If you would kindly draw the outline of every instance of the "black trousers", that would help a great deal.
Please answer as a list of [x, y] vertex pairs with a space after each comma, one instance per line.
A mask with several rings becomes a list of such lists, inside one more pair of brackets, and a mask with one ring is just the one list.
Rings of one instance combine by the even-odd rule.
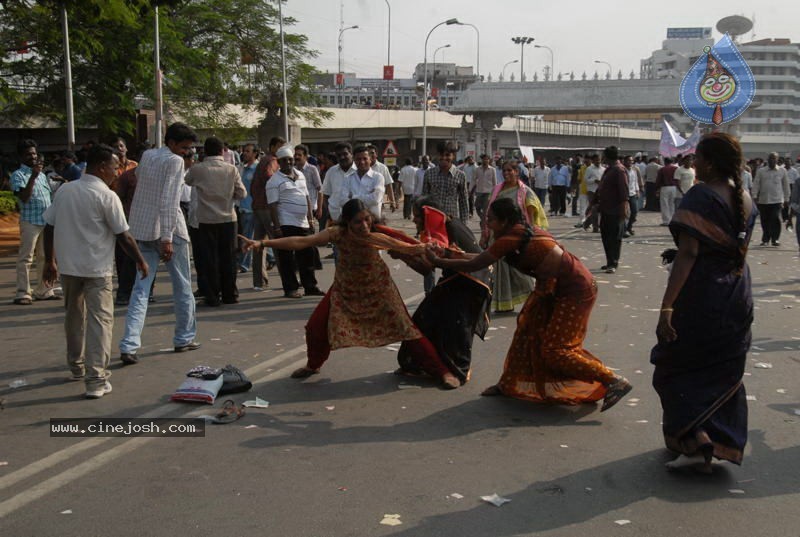
[[618, 215], [600, 213], [600, 229], [601, 237], [607, 261], [607, 266], [617, 268], [621, 253], [621, 247], [624, 229], [625, 220]]
[[567, 186], [552, 186], [551, 189], [552, 196], [551, 201], [551, 212], [553, 212], [564, 216], [566, 213]]
[[656, 194], [657, 193], [656, 184], [655, 182], [645, 182], [645, 205], [644, 210], [649, 211], [660, 212], [660, 207], [659, 200]]
[[781, 230], [781, 210], [782, 204], [778, 203], [774, 204], [758, 204], [763, 235], [762, 236], [762, 243], [773, 242], [779, 241]]
[[199, 229], [187, 225], [191, 243], [192, 253], [196, 276], [198, 292], [204, 296], [208, 296], [207, 271], [205, 265], [205, 260], [203, 256], [203, 251], [201, 243], [205, 240]]
[[223, 302], [230, 303], [235, 302], [238, 296], [238, 290], [236, 286], [237, 267], [236, 262], [236, 238], [237, 222], [227, 222], [225, 223], [207, 224], [199, 223], [199, 239], [194, 251], [198, 258], [202, 260], [201, 265], [206, 274], [206, 288], [205, 297], [208, 304], [217, 304], [221, 297]]
[[410, 219], [412, 216], [412, 212], [414, 200], [413, 194], [407, 194], [403, 193], [403, 217], [406, 219]]
[[[314, 255], [313, 248], [308, 248], [296, 251], [275, 249], [278, 260], [278, 267], [284, 293], [289, 293], [298, 290], [301, 284], [306, 291], [317, 289], [317, 282], [314, 272]], [[282, 237], [301, 236], [306, 236], [311, 234], [310, 230], [294, 226], [281, 226]], [[297, 282], [296, 271], [300, 276], [300, 283]]]
[[597, 231], [599, 228], [599, 209], [596, 208], [592, 209], [596, 196], [596, 192], [591, 191], [587, 191], [587, 200], [588, 212], [584, 220], [584, 229], [588, 229], [591, 225], [593, 231]]

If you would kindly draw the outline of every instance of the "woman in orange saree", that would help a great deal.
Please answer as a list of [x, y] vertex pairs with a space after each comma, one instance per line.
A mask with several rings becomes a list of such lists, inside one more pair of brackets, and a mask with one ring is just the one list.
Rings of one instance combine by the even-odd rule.
[[614, 405], [632, 389], [630, 383], [621, 376], [616, 375], [582, 345], [586, 335], [589, 317], [597, 295], [597, 288], [593, 277], [578, 259], [561, 247], [549, 233], [525, 224], [519, 208], [511, 200], [499, 199], [490, 206], [486, 223], [497, 238], [489, 249], [479, 254], [467, 254], [429, 247], [429, 258], [434, 265], [455, 270], [473, 271], [489, 265], [502, 258], [512, 266], [536, 279], [536, 287], [526, 301], [518, 317], [518, 324], [507, 354], [503, 372], [498, 383], [484, 391], [483, 395], [505, 395], [530, 401], [563, 404], [576, 404], [603, 400], [603, 411]]

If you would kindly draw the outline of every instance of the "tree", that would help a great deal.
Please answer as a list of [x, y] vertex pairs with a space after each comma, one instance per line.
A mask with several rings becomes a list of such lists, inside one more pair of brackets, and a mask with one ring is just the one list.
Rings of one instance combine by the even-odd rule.
[[[165, 106], [193, 122], [202, 118], [206, 126], [237, 127], [234, 117], [224, 112], [227, 104], [247, 105], [264, 116], [264, 123], [279, 123], [282, 106], [277, 4], [261, 0], [120, 0], [2, 0], [0, 11], [0, 38], [4, 52], [0, 61], [0, 117], [16, 120], [33, 116], [51, 118], [65, 124], [61, 6], [65, 4], [68, 12], [76, 125], [97, 125], [103, 135], [132, 132], [137, 102], [154, 100], [153, 46], [154, 38], [154, 4], [159, 4], [162, 73]], [[304, 107], [319, 104], [309, 89], [314, 68], [305, 61], [316, 56], [316, 52], [308, 48], [306, 36], [286, 33], [285, 38], [290, 115], [301, 115], [320, 122], [327, 115]], [[24, 42], [29, 52], [21, 55], [17, 53]], [[291, 26], [296, 20], [285, 17], [284, 27]]]

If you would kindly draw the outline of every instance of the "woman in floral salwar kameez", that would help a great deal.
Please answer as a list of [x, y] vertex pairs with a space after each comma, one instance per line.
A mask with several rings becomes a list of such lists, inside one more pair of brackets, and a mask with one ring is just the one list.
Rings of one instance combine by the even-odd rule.
[[245, 249], [268, 247], [294, 250], [315, 246], [323, 246], [331, 242], [337, 246], [338, 256], [333, 283], [310, 317], [306, 326], [307, 365], [293, 372], [292, 378], [305, 378], [318, 373], [332, 350], [357, 346], [375, 348], [403, 340], [426, 373], [441, 380], [444, 388], [457, 388], [461, 383], [441, 361], [433, 345], [414, 324], [385, 263], [379, 255], [379, 248], [415, 255], [424, 252], [424, 245], [410, 245], [373, 230], [373, 218], [361, 199], [352, 199], [343, 206], [340, 223], [309, 236], [245, 242]]
[[536, 286], [522, 308], [501, 377], [497, 384], [484, 391], [484, 395], [503, 395], [538, 402], [574, 404], [604, 400], [602, 411], [610, 408], [630, 391], [631, 386], [626, 379], [615, 374], [582, 346], [587, 330], [589, 316], [597, 295], [597, 285], [584, 265], [573, 255], [562, 248], [549, 233], [526, 224], [517, 204], [508, 199], [498, 199], [489, 207], [487, 224], [496, 239], [489, 249], [479, 254], [470, 254], [429, 247], [429, 258], [435, 266], [462, 271], [473, 271], [490, 265], [501, 258], [521, 272], [536, 278]]

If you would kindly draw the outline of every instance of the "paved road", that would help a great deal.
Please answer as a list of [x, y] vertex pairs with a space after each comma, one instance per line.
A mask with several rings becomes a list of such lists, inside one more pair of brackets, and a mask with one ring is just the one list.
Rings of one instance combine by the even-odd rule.
[[[781, 249], [754, 247], [750, 254], [758, 310], [746, 386], [755, 400], [750, 402], [750, 440], [743, 468], [721, 464], [712, 477], [666, 473], [662, 463], [671, 458], [661, 444], [659, 400], [650, 385], [649, 351], [666, 277], [657, 254], [671, 242], [654, 214], [643, 213], [636, 237], [623, 246], [623, 268], [613, 276], [598, 274], [600, 296], [591, 321], [587, 347], [634, 382], [635, 389], [624, 403], [601, 415], [595, 406], [547, 407], [501, 398], [480, 398], [479, 391], [497, 379], [515, 322], [514, 316], [496, 318], [485, 342], [477, 341], [472, 381], [457, 391], [443, 391], [429, 383], [410, 384], [389, 373], [396, 365], [394, 351], [385, 348], [337, 350], [321, 374], [301, 383], [287, 378], [290, 371], [304, 362], [303, 325], [318, 299], [286, 300], [278, 289], [256, 294], [242, 276], [240, 305], [199, 311], [199, 351], [182, 354], [170, 353], [172, 324], [169, 285], [162, 274], [145, 331], [140, 364], [122, 369], [114, 356], [113, 393], [97, 402], [82, 399], [82, 386], [66, 381], [61, 306], [49, 301], [28, 308], [0, 305], [0, 333], [5, 344], [0, 369], [0, 532], [4, 536], [83, 535], [157, 536], [168, 535], [361, 536], [672, 535], [800, 535], [798, 510], [800, 398], [800, 259], [788, 239]], [[228, 362], [245, 369], [256, 383], [251, 393], [234, 396], [239, 403], [256, 395], [272, 403], [267, 410], [251, 410], [237, 423], [210, 427], [204, 438], [69, 439], [48, 437], [48, 419], [55, 417], [191, 416], [209, 412], [209, 407], [167, 402], [188, 368], [196, 364], [223, 365]], [[574, 219], [555, 219], [551, 228], [593, 270], [604, 263], [599, 235], [573, 231]], [[421, 277], [389, 259], [397, 283], [412, 309], [420, 299]], [[14, 259], [0, 259], [0, 294], [13, 297]], [[512, 501], [497, 509], [479, 499], [494, 492]], [[118, 341], [125, 310], [118, 307], [114, 341]], [[399, 515], [400, 526], [379, 524], [386, 515]], [[332, 267], [327, 260], [321, 286], [331, 283]], [[9, 383], [23, 377], [28, 385], [12, 390]], [[754, 368], [756, 362], [771, 363], [772, 369]]]

